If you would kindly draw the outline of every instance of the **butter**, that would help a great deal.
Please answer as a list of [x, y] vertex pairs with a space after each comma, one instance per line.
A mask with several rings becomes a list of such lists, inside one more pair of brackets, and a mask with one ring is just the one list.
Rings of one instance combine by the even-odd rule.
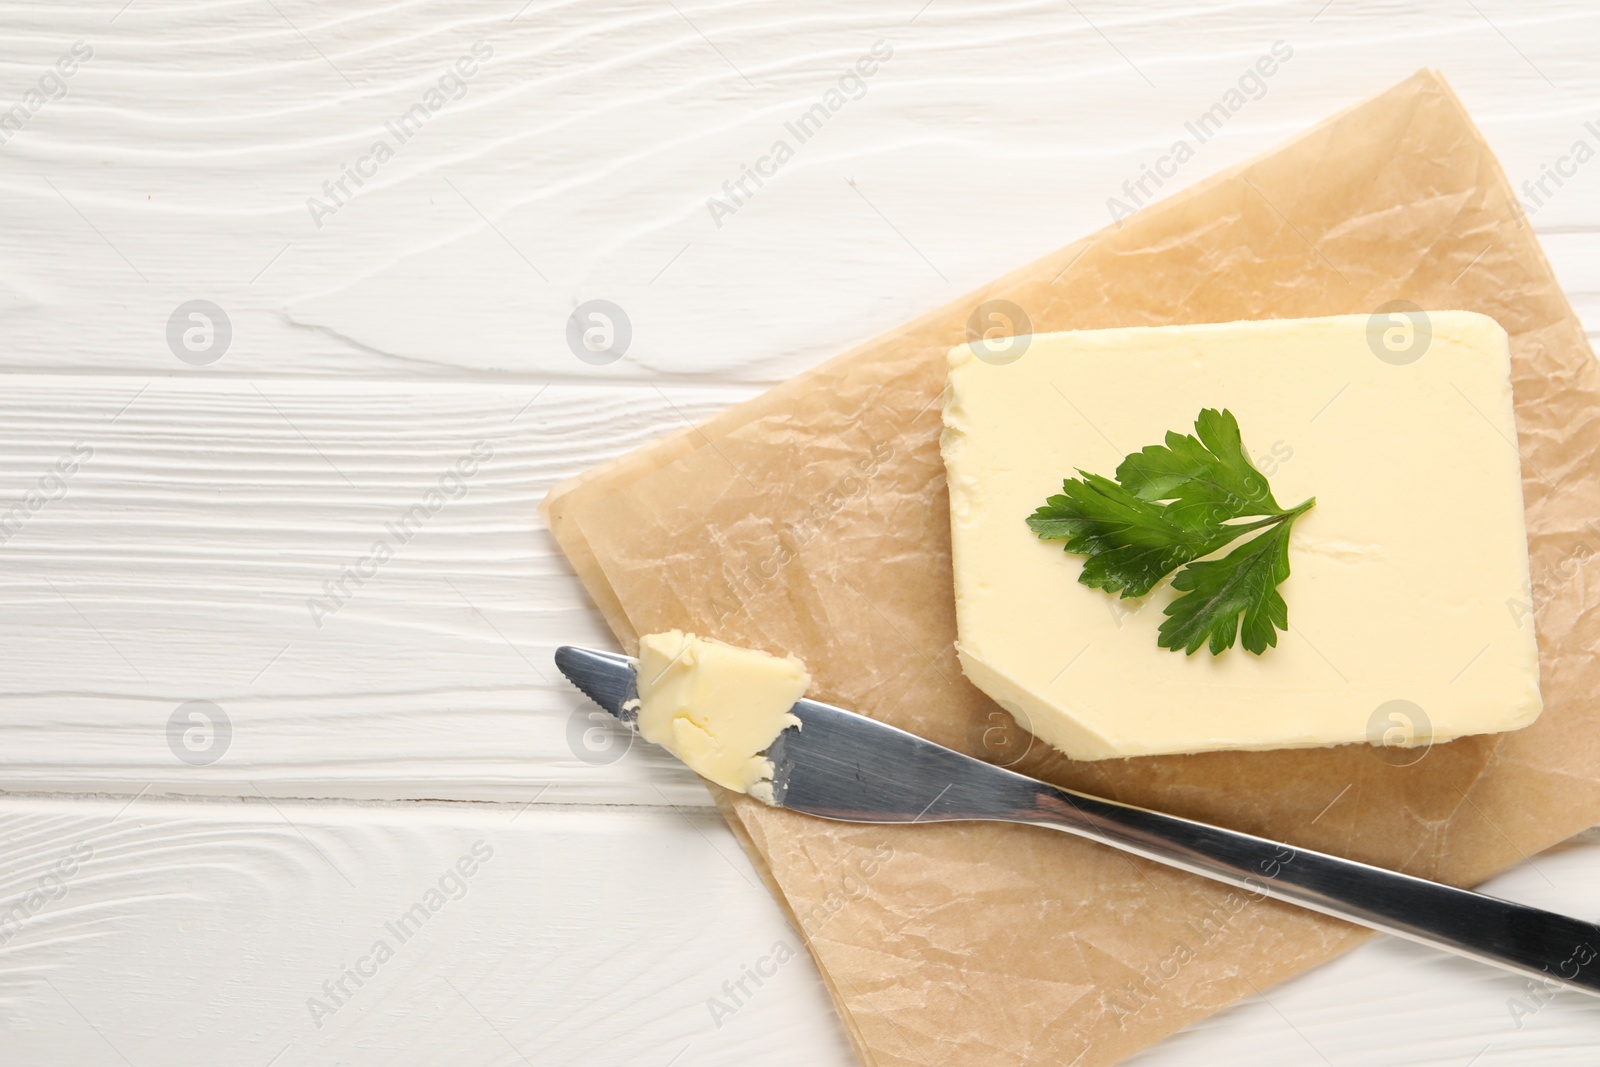
[[[1529, 568], [1506, 333], [1491, 318], [1466, 312], [1433, 312], [1425, 350], [1400, 318], [1389, 336], [1366, 315], [1036, 335], [1012, 363], [966, 345], [951, 351], [941, 447], [948, 470], [959, 658], [967, 677], [1035, 735], [1076, 759], [1367, 742], [1412, 745], [1525, 727], [1540, 713], [1537, 647], [1527, 603]], [[1221, 655], [1185, 655], [1156, 646], [1164, 608], [1176, 595], [1165, 581], [1140, 600], [1124, 600], [1076, 582], [1083, 559], [1033, 535], [1024, 520], [1078, 468], [1110, 477], [1126, 454], [1191, 428], [1202, 407], [1228, 408], [1236, 415], [1248, 451], [1281, 502], [1318, 501], [1293, 529], [1289, 549], [1292, 574], [1281, 588], [1289, 610], [1289, 630], [1259, 658], [1237, 646]]]
[[697, 773], [722, 786], [772, 803], [773, 763], [761, 755], [786, 727], [801, 725], [790, 710], [810, 686], [810, 677], [801, 661], [791, 656], [782, 658], [673, 630], [641, 637], [637, 671], [639, 733], [647, 740], [666, 748]]

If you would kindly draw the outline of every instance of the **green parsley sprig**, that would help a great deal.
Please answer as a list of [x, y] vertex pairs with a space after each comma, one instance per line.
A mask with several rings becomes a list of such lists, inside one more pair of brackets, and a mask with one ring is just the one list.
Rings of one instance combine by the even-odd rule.
[[[1157, 645], [1192, 655], [1204, 644], [1217, 656], [1241, 639], [1246, 650], [1258, 655], [1277, 644], [1277, 630], [1288, 630], [1287, 606], [1277, 587], [1289, 576], [1288, 545], [1292, 523], [1315, 504], [1314, 497], [1288, 510], [1277, 505], [1266, 479], [1248, 460], [1235, 416], [1228, 410], [1203, 409], [1195, 421], [1195, 435], [1166, 434], [1165, 442], [1128, 455], [1117, 468], [1115, 481], [1081, 470], [1027, 520], [1029, 527], [1043, 540], [1064, 540], [1065, 552], [1087, 556], [1079, 582], [1127, 598], [1142, 596], [1176, 569], [1171, 586], [1181, 594], [1166, 607]], [[1203, 559], [1253, 531], [1256, 535], [1217, 559]]]

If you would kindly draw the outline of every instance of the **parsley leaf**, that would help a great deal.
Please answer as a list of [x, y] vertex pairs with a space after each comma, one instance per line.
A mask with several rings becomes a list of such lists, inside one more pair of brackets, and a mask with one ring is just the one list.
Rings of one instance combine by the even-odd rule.
[[1192, 654], [1209, 639], [1209, 651], [1216, 656], [1234, 644], [1243, 614], [1243, 645], [1256, 654], [1276, 645], [1276, 628], [1288, 629], [1287, 606], [1276, 586], [1289, 576], [1288, 547], [1289, 522], [1282, 523], [1237, 547], [1218, 560], [1194, 562], [1174, 576], [1173, 588], [1184, 593], [1167, 607], [1158, 645]]
[[[1166, 607], [1157, 645], [1191, 655], [1204, 644], [1217, 656], [1241, 639], [1246, 650], [1258, 655], [1277, 644], [1277, 629], [1287, 630], [1287, 606], [1277, 588], [1289, 575], [1288, 546], [1292, 522], [1316, 503], [1314, 497], [1289, 510], [1279, 507], [1265, 478], [1249, 461], [1235, 417], [1228, 410], [1203, 409], [1195, 421], [1195, 435], [1166, 434], [1165, 442], [1128, 455], [1117, 469], [1117, 481], [1081, 470], [1027, 520], [1029, 527], [1043, 540], [1063, 540], [1065, 552], [1087, 556], [1079, 582], [1126, 598], [1143, 596], [1165, 576], [1177, 571], [1172, 584], [1181, 594]], [[1203, 559], [1253, 531], [1261, 532], [1218, 559]]]
[[1065, 551], [1089, 557], [1078, 580], [1086, 585], [1121, 594], [1123, 598], [1144, 596], [1156, 583], [1179, 566], [1221, 548], [1238, 535], [1214, 529], [1200, 529], [1172, 520], [1164, 506], [1140, 498], [1113, 481], [1080, 470], [1081, 479], [1064, 481], [1063, 495], [1053, 496], [1027, 522], [1042, 539], [1066, 539]]
[[1210, 521], [1214, 523], [1243, 516], [1280, 513], [1267, 482], [1246, 456], [1237, 423], [1230, 412], [1204, 409], [1194, 423], [1199, 437], [1167, 432], [1164, 446], [1150, 446], [1126, 457], [1115, 473], [1124, 487], [1142, 499], [1154, 501], [1172, 499], [1171, 517], [1177, 521]]

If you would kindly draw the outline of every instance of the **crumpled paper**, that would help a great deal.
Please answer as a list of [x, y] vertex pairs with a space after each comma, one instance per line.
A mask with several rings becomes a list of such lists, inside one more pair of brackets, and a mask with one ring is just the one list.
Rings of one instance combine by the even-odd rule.
[[[816, 679], [812, 694], [976, 755], [1025, 752], [1015, 768], [1052, 782], [1466, 886], [1600, 821], [1600, 584], [1586, 560], [1600, 548], [1600, 370], [1501, 169], [1450, 88], [1427, 70], [1260, 158], [1216, 176], [688, 430], [554, 488], [543, 508], [549, 525], [625, 648], [641, 633], [676, 627], [804, 659]], [[1525, 498], [1534, 586], [1506, 609], [1539, 632], [1545, 713], [1526, 731], [1438, 744], [1414, 764], [1369, 745], [1075, 763], [1017, 734], [1008, 717], [964, 679], [955, 659], [947, 501], [938, 444], [945, 351], [964, 340], [973, 309], [992, 298], [1015, 302], [1038, 331], [1370, 312], [1390, 300], [1491, 314], [1509, 330]], [[810, 819], [714, 789], [722, 811], [814, 955], [863, 1064], [1110, 1064], [1192, 1022], [1336, 955], [1368, 936], [1360, 929], [1042, 829], [994, 824], [855, 826]]]

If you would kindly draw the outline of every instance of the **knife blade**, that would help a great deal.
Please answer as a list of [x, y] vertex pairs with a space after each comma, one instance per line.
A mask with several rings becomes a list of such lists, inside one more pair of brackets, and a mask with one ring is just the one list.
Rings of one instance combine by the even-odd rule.
[[[1016, 822], [1065, 832], [1246, 890], [1254, 896], [1277, 899], [1534, 978], [1600, 996], [1600, 928], [1593, 923], [1296, 846], [1065, 789], [978, 760], [857, 713], [804, 698], [791, 709], [802, 725], [785, 730], [765, 753], [774, 765], [773, 805], [832, 820], [868, 823], [928, 823], [969, 820]], [[637, 729], [635, 661], [616, 653], [563, 645], [555, 654], [556, 667], [584, 694], [620, 720]]]

